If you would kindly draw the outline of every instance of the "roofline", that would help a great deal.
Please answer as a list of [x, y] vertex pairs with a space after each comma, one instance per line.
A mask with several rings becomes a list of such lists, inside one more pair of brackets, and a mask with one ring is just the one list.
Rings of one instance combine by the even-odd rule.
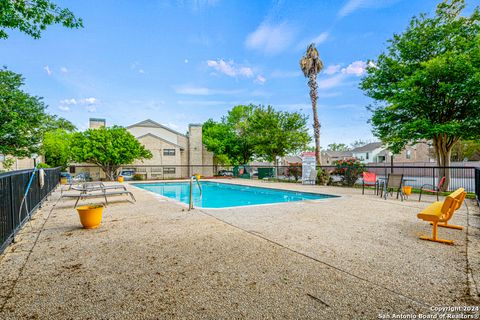
[[153, 123], [157, 125], [157, 126], [162, 128], [171, 132], [182, 136], [187, 137], [187, 135], [181, 133], [159, 123], [151, 119], [148, 119], [144, 120], [126, 127], [127, 129], [140, 125], [140, 124], [148, 121]]
[[156, 135], [151, 133], [148, 133], [141, 136], [135, 138], [137, 139], [140, 139], [147, 136], [152, 136], [158, 139], [175, 146], [179, 147], [181, 149], [185, 150], [185, 147], [182, 146], [167, 140]]

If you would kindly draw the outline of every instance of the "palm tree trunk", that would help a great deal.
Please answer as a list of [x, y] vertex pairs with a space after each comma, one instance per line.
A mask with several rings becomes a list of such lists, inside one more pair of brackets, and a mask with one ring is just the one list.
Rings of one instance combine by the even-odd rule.
[[315, 143], [315, 153], [316, 161], [317, 165], [321, 165], [320, 142], [320, 129], [321, 125], [318, 119], [317, 104], [317, 90], [318, 86], [316, 80], [316, 75], [312, 73], [309, 77], [308, 84], [310, 88], [310, 96], [312, 104], [313, 122], [314, 135]]

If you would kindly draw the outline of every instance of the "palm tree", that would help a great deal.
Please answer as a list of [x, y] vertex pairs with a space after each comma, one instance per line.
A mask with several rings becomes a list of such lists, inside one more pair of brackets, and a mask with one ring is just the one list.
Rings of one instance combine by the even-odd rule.
[[317, 165], [321, 165], [320, 146], [320, 129], [321, 125], [318, 119], [317, 106], [317, 89], [318, 87], [316, 79], [318, 74], [320, 73], [324, 66], [320, 58], [317, 50], [314, 43], [313, 43], [308, 46], [305, 56], [304, 55], [300, 61], [300, 67], [303, 72], [305, 77], [309, 79], [308, 81], [308, 85], [310, 89], [310, 94], [312, 106], [314, 124], [313, 125], [314, 130], [315, 146], [315, 154]]

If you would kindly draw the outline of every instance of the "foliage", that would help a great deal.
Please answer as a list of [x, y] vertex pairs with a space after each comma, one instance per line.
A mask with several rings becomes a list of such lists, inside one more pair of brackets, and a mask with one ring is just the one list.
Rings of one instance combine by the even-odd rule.
[[287, 169], [287, 171], [286, 175], [290, 177], [290, 176], [294, 177], [295, 181], [298, 181], [302, 174], [302, 164], [300, 163], [291, 163]]
[[346, 151], [350, 150], [349, 146], [343, 143], [333, 143], [328, 145], [328, 150], [335, 151]]
[[73, 160], [81, 163], [83, 162], [95, 164], [102, 168], [109, 180], [113, 180], [116, 171], [123, 165], [130, 164], [137, 160], [150, 159], [152, 156], [151, 152], [144, 147], [136, 138], [123, 127], [114, 126], [109, 128], [89, 129], [84, 132], [74, 133], [71, 143], [71, 148]]
[[253, 155], [254, 144], [253, 141], [254, 135], [249, 128], [249, 120], [255, 107], [252, 105], [246, 106], [241, 105], [233, 107], [229, 112], [227, 116], [222, 118], [220, 122], [216, 122], [210, 119], [203, 124], [203, 142], [208, 150], [214, 153], [217, 163], [224, 164], [248, 163], [251, 159]]
[[56, 129], [56, 130], [47, 132], [45, 133], [42, 146], [42, 152], [45, 158], [45, 162], [49, 165], [53, 167], [66, 167], [69, 163], [72, 158], [71, 146], [72, 134], [62, 129]]
[[313, 119], [313, 123], [315, 143], [315, 151], [316, 161], [319, 166], [321, 164], [320, 143], [320, 123], [318, 119], [317, 104], [318, 92], [317, 94], [318, 87], [316, 79], [318, 73], [320, 73], [324, 66], [322, 61], [316, 48], [314, 42], [307, 47], [305, 55], [301, 58], [300, 63], [300, 67], [305, 77], [309, 79], [308, 84], [310, 91], [310, 96], [312, 105]]
[[346, 186], [353, 186], [360, 176], [365, 170], [364, 166], [359, 160], [354, 158], [349, 158], [351, 159], [339, 160], [332, 162], [336, 167], [332, 174], [338, 175], [342, 177], [342, 184]]
[[456, 143], [452, 149], [452, 161], [462, 161], [466, 160], [471, 161], [476, 161], [480, 160], [480, 141], [466, 140], [461, 140]]
[[39, 152], [39, 148], [45, 132], [58, 128], [64, 128], [71, 129], [75, 128], [71, 123], [64, 119], [50, 115], [45, 112], [46, 106], [40, 97], [32, 96], [20, 89], [25, 84], [22, 76], [6, 69], [0, 69], [0, 153], [6, 155], [11, 155], [17, 157], [29, 157], [31, 154]]
[[6, 171], [10, 171], [15, 163], [15, 158], [13, 158], [5, 156], [4, 160], [2, 161], [3, 167]]
[[277, 111], [271, 106], [266, 107], [260, 106], [255, 108], [251, 118], [249, 128], [255, 135], [255, 148], [254, 146], [255, 155], [268, 161], [275, 161], [278, 156], [283, 156], [296, 153], [304, 149], [310, 141], [310, 137], [306, 125], [307, 121], [307, 117], [299, 113], [295, 112], [290, 113], [282, 111]]
[[[464, 0], [442, 1], [438, 6], [434, 17], [428, 17], [424, 14], [413, 18], [403, 34], [395, 34], [389, 42], [386, 53], [382, 53], [375, 62], [370, 62], [367, 71], [368, 75], [361, 81], [361, 87], [367, 95], [377, 101], [377, 105], [369, 108], [373, 113], [371, 120], [375, 135], [385, 142], [394, 153], [399, 153], [407, 143], [419, 141], [423, 139], [432, 140], [439, 167], [449, 167], [452, 148], [459, 139], [477, 139], [480, 135], [480, 118], [477, 113], [480, 97], [480, 10], [477, 6], [469, 17], [461, 16], [465, 4]], [[441, 170], [440, 174], [447, 177], [445, 188], [447, 188], [450, 172]]]
[[144, 180], [144, 175], [140, 174], [134, 174], [132, 178], [133, 180], [138, 181]]
[[51, 168], [52, 166], [49, 165], [45, 163], [39, 163], [37, 167], [39, 169]]
[[61, 8], [57, 5], [47, 0], [4, 0], [0, 2], [0, 39], [5, 39], [9, 37], [5, 29], [16, 29], [36, 39], [40, 38], [42, 32], [48, 26], [54, 24], [61, 24], [65, 27], [70, 28], [78, 28], [83, 27], [83, 23], [81, 19], [77, 19], [70, 10]]
[[357, 139], [359, 140], [355, 140], [351, 145], [352, 150], [353, 149], [364, 146], [371, 142], [372, 141], [363, 140], [361, 139]]
[[325, 185], [330, 184], [331, 180], [330, 173], [328, 170], [324, 169], [318, 169], [317, 174], [317, 184], [321, 185]]
[[310, 139], [306, 127], [306, 118], [298, 113], [292, 113], [276, 111], [271, 106], [265, 107], [252, 105], [246, 106], [240, 105], [233, 108], [229, 111], [227, 116], [222, 118], [221, 122], [216, 122], [211, 119], [203, 124], [203, 142], [208, 150], [214, 153], [216, 161], [221, 164], [229, 164], [248, 163], [254, 156], [266, 158], [271, 161], [277, 157], [303, 149]]

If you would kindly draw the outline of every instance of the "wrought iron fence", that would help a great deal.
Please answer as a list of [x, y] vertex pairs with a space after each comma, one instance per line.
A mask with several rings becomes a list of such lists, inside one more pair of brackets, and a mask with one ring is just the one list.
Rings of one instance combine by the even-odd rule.
[[477, 201], [480, 207], [480, 168], [475, 168], [475, 192], [477, 200]]
[[[223, 165], [131, 165], [122, 167], [119, 172], [123, 172], [126, 179], [153, 180], [187, 179], [193, 174], [197, 173], [205, 177], [235, 177], [251, 179], [255, 179], [274, 178], [283, 181], [300, 181], [302, 176], [302, 167], [298, 165], [283, 165], [279, 166], [265, 165], [227, 166]], [[478, 175], [478, 171], [475, 167], [457, 166], [440, 168], [435, 166], [411, 166], [365, 165], [364, 170], [376, 173], [379, 178], [385, 177], [390, 173], [401, 173], [409, 180], [407, 184], [417, 189], [426, 184], [432, 184], [436, 186], [441, 178], [443, 170], [448, 170], [450, 174], [450, 182], [448, 188], [448, 192], [460, 187], [464, 188], [469, 192], [474, 192], [479, 189], [478, 185], [480, 178]], [[101, 180], [105, 178], [100, 168], [95, 166], [81, 165], [69, 168], [72, 174], [86, 173], [93, 180]], [[316, 168], [334, 173], [336, 166], [320, 166]], [[333, 184], [339, 179], [333, 174], [332, 179]], [[360, 179], [356, 182], [361, 183]]]
[[28, 219], [38, 208], [46, 198], [59, 183], [60, 175], [60, 168], [53, 168], [51, 169], [44, 169], [45, 175], [43, 189], [40, 185], [39, 175], [36, 173], [33, 179], [24, 205], [20, 205], [24, 196], [30, 179], [34, 169], [15, 171], [0, 174], [0, 254], [10, 242], [11, 242], [16, 234]]

